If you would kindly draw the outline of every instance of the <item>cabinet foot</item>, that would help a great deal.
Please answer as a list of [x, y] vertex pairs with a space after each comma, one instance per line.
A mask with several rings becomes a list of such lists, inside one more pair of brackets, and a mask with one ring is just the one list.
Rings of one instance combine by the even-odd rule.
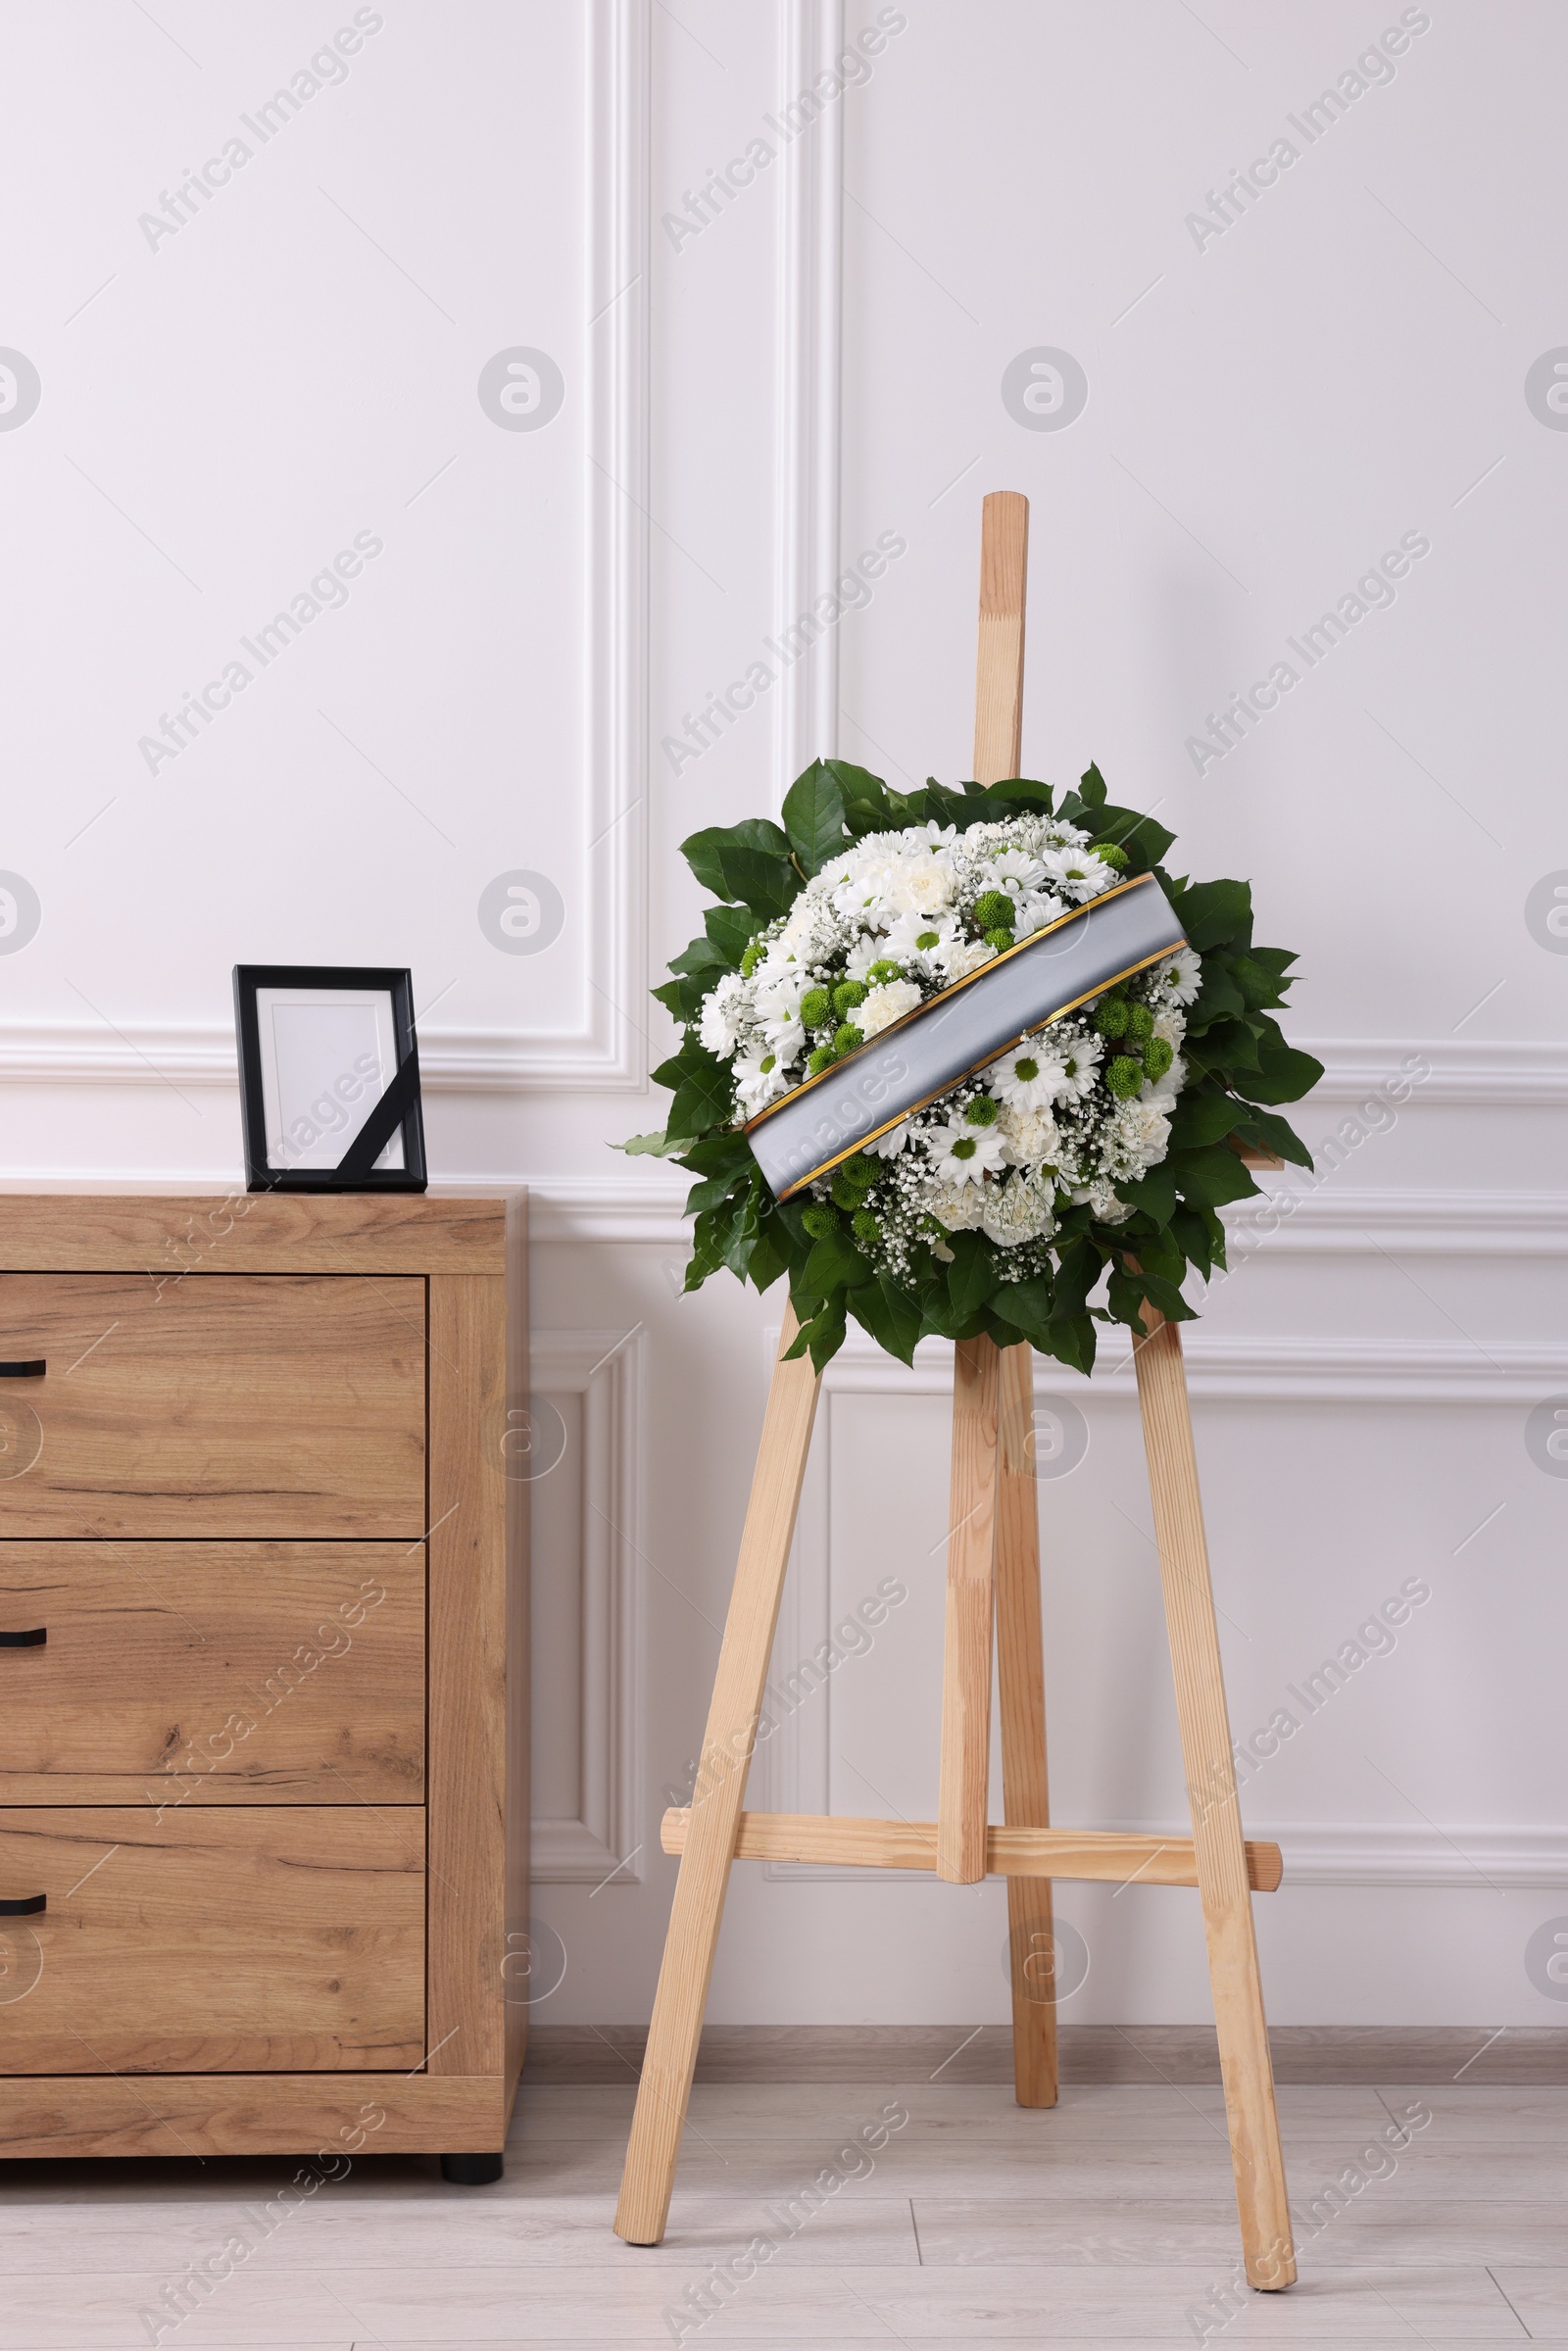
[[503, 2153], [460, 2153], [443, 2155], [440, 2160], [443, 2180], [451, 2183], [477, 2186], [491, 2184], [501, 2180], [504, 2174], [505, 2162]]

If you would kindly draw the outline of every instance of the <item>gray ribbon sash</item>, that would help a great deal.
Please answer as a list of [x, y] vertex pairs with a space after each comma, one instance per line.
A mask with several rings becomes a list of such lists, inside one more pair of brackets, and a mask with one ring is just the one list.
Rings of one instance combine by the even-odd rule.
[[1184, 933], [1166, 898], [1152, 874], [1115, 885], [1085, 906], [1057, 920], [948, 988], [760, 1113], [745, 1128], [755, 1157], [776, 1199], [788, 1199], [909, 1114], [932, 1102], [1036, 1030], [1185, 945]]

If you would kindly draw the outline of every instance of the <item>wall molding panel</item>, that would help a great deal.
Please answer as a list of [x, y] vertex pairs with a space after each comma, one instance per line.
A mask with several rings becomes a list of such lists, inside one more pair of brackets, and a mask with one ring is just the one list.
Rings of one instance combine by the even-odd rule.
[[642, 1463], [644, 1333], [633, 1331], [533, 1331], [531, 1342], [533, 1394], [581, 1396], [583, 1449], [581, 1484], [583, 1539], [580, 1564], [581, 1670], [576, 1720], [577, 1761], [583, 1807], [576, 1819], [533, 1819], [533, 1880], [548, 1884], [638, 1883], [644, 1874], [638, 1843], [642, 1814], [642, 1552], [644, 1547]]
[[[598, 568], [616, 582], [614, 614], [605, 618], [606, 636], [622, 650], [615, 663], [599, 664], [595, 824], [605, 828], [600, 847], [620, 843], [605, 877], [605, 965], [618, 1000], [631, 1004], [642, 993], [645, 890], [640, 829], [646, 802], [646, 736], [647, 548], [640, 509], [606, 490], [598, 520], [608, 541], [613, 514], [620, 513], [620, 539]], [[1325, 1062], [1325, 1077], [1303, 1104], [1289, 1107], [1293, 1118], [1309, 1123], [1315, 1109], [1371, 1102], [1392, 1078], [1410, 1083], [1404, 1066], [1411, 1055], [1424, 1056], [1431, 1074], [1414, 1082], [1400, 1114], [1436, 1105], [1545, 1110], [1568, 1106], [1568, 1044], [1526, 1041], [1340, 1040], [1305, 1037], [1292, 1040]], [[49, 1084], [236, 1086], [233, 1029], [225, 1024], [136, 1024], [113, 1028], [107, 1021], [26, 1022], [0, 1022], [0, 1082]], [[643, 1064], [627, 1042], [612, 1060], [595, 1060], [579, 1039], [434, 1027], [420, 1030], [421, 1076], [427, 1091], [477, 1095], [641, 1085]], [[820, 747], [830, 749], [825, 701], [813, 684], [808, 717], [788, 723], [780, 772], [790, 780]], [[641, 408], [628, 405], [621, 416], [621, 440], [630, 448], [646, 430]], [[831, 631], [780, 682], [807, 691], [800, 675], [831, 643]], [[817, 580], [803, 602], [831, 574], [837, 549], [820, 553], [821, 571], [790, 574]], [[624, 1011], [613, 1011], [644, 1054], [642, 1032]]]
[[[800, 620], [839, 572], [841, 454], [844, 106], [831, 104], [782, 152], [777, 290], [779, 364], [775, 502], [776, 642]], [[829, 628], [786, 670], [775, 696], [776, 802], [811, 759], [837, 753], [839, 659], [836, 629]], [[844, 0], [785, 0], [779, 14], [781, 107], [807, 89], [844, 47]]]

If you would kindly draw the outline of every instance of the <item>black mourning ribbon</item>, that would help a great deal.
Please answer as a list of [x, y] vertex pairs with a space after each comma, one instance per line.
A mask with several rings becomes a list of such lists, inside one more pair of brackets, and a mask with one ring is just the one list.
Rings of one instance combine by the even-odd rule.
[[417, 1046], [412, 1044], [409, 1053], [336, 1167], [337, 1177], [353, 1181], [368, 1175], [412, 1107], [418, 1085]]

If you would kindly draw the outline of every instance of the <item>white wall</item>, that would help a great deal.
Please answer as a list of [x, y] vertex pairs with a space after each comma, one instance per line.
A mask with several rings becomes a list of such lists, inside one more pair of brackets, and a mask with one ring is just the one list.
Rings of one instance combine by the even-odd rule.
[[[1276, 2022], [1568, 2023], [1525, 1971], [1529, 1935], [1568, 1910], [1561, 1682], [1563, 1485], [1525, 1449], [1530, 1411], [1567, 1390], [1564, 963], [1529, 902], [1568, 861], [1550, 684], [1562, 614], [1565, 440], [1526, 402], [1526, 371], [1566, 335], [1555, 129], [1568, 25], [1550, 6], [1437, 5], [1386, 77], [1310, 145], [1287, 121], [1351, 68], [1397, 9], [1057, 5], [904, 0], [871, 73], [788, 145], [768, 123], [844, 44], [833, 0], [439, 8], [386, 0], [357, 55], [173, 236], [137, 223], [354, 13], [162, 0], [155, 17], [105, 4], [6, 11], [5, 164], [18, 234], [1, 338], [38, 368], [38, 411], [0, 443], [7, 533], [2, 867], [37, 891], [38, 933], [0, 964], [5, 1175], [12, 1186], [223, 1188], [239, 1175], [227, 974], [235, 959], [393, 960], [415, 967], [437, 1177], [536, 1185], [536, 1361], [568, 1442], [538, 1498], [540, 1912], [567, 1953], [543, 2018], [619, 2023], [647, 2014], [672, 1878], [656, 1820], [698, 1746], [779, 1304], [716, 1286], [683, 1300], [678, 1188], [604, 1147], [659, 1118], [643, 1078], [670, 1032], [642, 991], [698, 908], [674, 844], [697, 826], [765, 809], [812, 752], [836, 749], [900, 782], [967, 768], [980, 492], [1019, 487], [1034, 510], [1025, 771], [1071, 778], [1088, 760], [1181, 832], [1180, 869], [1251, 873], [1263, 936], [1302, 952], [1294, 1033], [1330, 1065], [1302, 1131], [1354, 1146], [1246, 1233], [1189, 1348], [1228, 1677], [1239, 1733], [1293, 1707], [1302, 1727], [1252, 1773], [1248, 1827], [1285, 1844], [1288, 1887], [1257, 1907]], [[831, 1373], [779, 1646], [783, 1674], [884, 1576], [909, 1597], [768, 1744], [757, 1800], [928, 1814], [933, 1803], [946, 1437], [942, 1350], [912, 1375], [855, 1346]], [[1054, 1802], [1064, 1823], [1176, 1824], [1182, 1799], [1136, 1422], [1114, 1344], [1092, 1386], [1041, 1371], [1090, 1429], [1083, 1466], [1042, 1487]], [[715, 2021], [982, 2021], [1005, 2015], [1004, 1892], [746, 1868], [736, 1877], [712, 1997]], [[1069, 2018], [1184, 2021], [1206, 2013], [1197, 1903], [1178, 1892], [1062, 1888], [1092, 1960]], [[384, 543], [352, 590], [156, 773], [137, 744], [361, 530]], [[874, 592], [699, 758], [680, 753], [686, 722], [882, 532], [907, 543]], [[1288, 1693], [1409, 1578], [1431, 1589], [1398, 1637], [1310, 1719]], [[485, 363], [517, 346], [555, 359], [565, 397], [541, 430], [501, 430], [476, 395]], [[480, 893], [519, 869], [554, 882], [564, 923], [539, 955], [502, 954], [479, 927]], [[1064, 430], [1028, 429], [1003, 403], [1004, 370], [1042, 346], [1073, 355], [1089, 401]], [[1287, 647], [1408, 532], [1431, 549], [1309, 673]], [[1303, 674], [1247, 739], [1198, 771], [1187, 738], [1281, 659]], [[1302, 152], [1247, 215], [1200, 244], [1185, 216], [1282, 134]], [[778, 153], [699, 234], [666, 227], [707, 174], [761, 136]]]

